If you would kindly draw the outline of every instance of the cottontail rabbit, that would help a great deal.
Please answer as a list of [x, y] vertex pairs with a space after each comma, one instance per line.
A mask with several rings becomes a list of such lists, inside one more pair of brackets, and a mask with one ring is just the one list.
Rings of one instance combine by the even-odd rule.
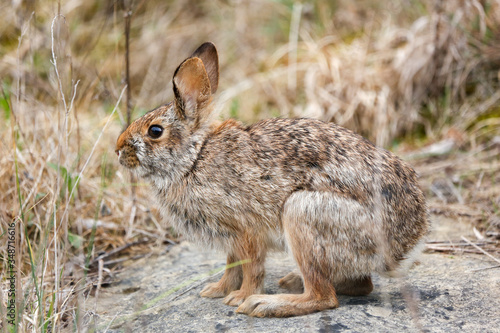
[[[213, 43], [204, 43], [177, 68], [173, 77], [175, 100], [149, 112], [131, 124], [118, 138], [116, 150], [121, 164], [150, 181], [161, 206], [162, 215], [184, 235], [226, 251], [228, 264], [243, 260], [243, 264], [227, 269], [218, 283], [208, 284], [200, 294], [205, 297], [225, 297], [224, 303], [238, 307], [236, 311], [254, 316], [271, 316], [280, 317], [301, 315], [338, 306], [336, 294], [367, 295], [372, 291], [371, 272], [393, 272], [405, 263], [428, 229], [426, 204], [413, 169], [393, 154], [374, 145], [359, 135], [334, 124], [311, 119], [267, 119], [247, 127], [232, 119], [217, 124], [213, 119], [212, 96], [218, 87], [218, 55]], [[301, 294], [263, 295], [264, 263], [267, 251], [274, 248], [288, 248], [297, 263], [300, 273], [290, 273], [279, 281], [284, 288], [304, 290]]]

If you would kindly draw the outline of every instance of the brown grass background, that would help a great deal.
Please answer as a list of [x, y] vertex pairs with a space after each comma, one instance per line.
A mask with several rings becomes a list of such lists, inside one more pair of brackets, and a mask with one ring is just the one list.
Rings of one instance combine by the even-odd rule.
[[[412, 158], [413, 151], [421, 152], [434, 143], [450, 143], [456, 153], [462, 152], [479, 163], [470, 182], [484, 181], [491, 189], [498, 179], [498, 156], [500, 117], [499, 91], [500, 63], [500, 2], [493, 0], [298, 1], [230, 0], [205, 1], [185, 0], [121, 0], [15, 1], [1, 2], [0, 39], [0, 251], [2, 278], [7, 270], [6, 230], [9, 223], [16, 222], [17, 303], [19, 331], [82, 330], [85, 314], [80, 305], [90, 293], [94, 293], [119, 266], [120, 259], [112, 258], [113, 250], [126, 258], [162, 252], [177, 236], [155, 211], [148, 188], [140, 179], [134, 196], [128, 174], [118, 167], [113, 148], [117, 137], [126, 124], [124, 13], [130, 8], [130, 86], [134, 118], [172, 98], [171, 76], [176, 66], [202, 42], [211, 41], [217, 45], [220, 58], [220, 82], [217, 100], [222, 118], [235, 117], [248, 123], [267, 117], [314, 117], [340, 124], [356, 131], [378, 144]], [[498, 220], [500, 202], [497, 189], [481, 195], [484, 228]], [[0, 297], [0, 326], [7, 333], [6, 317], [7, 285], [3, 279]], [[443, 174], [451, 174], [447, 167], [456, 165], [462, 155], [454, 155], [456, 160], [440, 169]], [[441, 189], [430, 180], [430, 195]], [[477, 151], [490, 152], [485, 159], [478, 158]], [[473, 197], [454, 196], [459, 203]]]

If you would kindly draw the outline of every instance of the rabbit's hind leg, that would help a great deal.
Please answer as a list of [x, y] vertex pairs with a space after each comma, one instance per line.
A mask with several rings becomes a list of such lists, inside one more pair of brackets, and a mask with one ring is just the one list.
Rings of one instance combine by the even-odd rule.
[[292, 271], [279, 280], [279, 286], [293, 293], [302, 293], [304, 290], [303, 281], [302, 277], [299, 272], [295, 271]]
[[237, 290], [241, 287], [243, 276], [242, 268], [240, 264], [233, 267], [230, 267], [239, 260], [234, 254], [228, 254], [227, 261], [227, 266], [231, 268], [225, 268], [224, 274], [218, 282], [207, 284], [199, 294], [203, 297], [216, 298], [227, 296], [231, 292]]
[[370, 275], [364, 277], [341, 281], [343, 282], [336, 282], [334, 285], [336, 291], [338, 295], [359, 296], [365, 296], [371, 293], [373, 289], [373, 286]]
[[[373, 289], [373, 286], [370, 275], [363, 277], [349, 280], [339, 281], [335, 281], [334, 285], [335, 289], [337, 295], [362, 296], [370, 294]], [[289, 273], [285, 276], [279, 280], [279, 286], [287, 290], [292, 293], [302, 293], [304, 290], [303, 280], [300, 272], [293, 271]]]
[[[356, 278], [349, 273], [353, 267], [345, 267], [345, 263], [354, 258], [348, 258], [343, 253], [349, 252], [348, 242], [355, 242], [356, 232], [349, 227], [337, 225], [341, 223], [348, 223], [351, 218], [357, 214], [355, 206], [349, 216], [345, 216], [337, 211], [339, 204], [345, 204], [333, 193], [305, 192], [296, 192], [289, 197], [283, 208], [282, 221], [287, 243], [302, 274], [304, 291], [300, 294], [256, 295], [248, 297], [245, 301], [236, 311], [259, 317], [282, 317], [302, 315], [331, 308], [337, 308], [338, 302], [334, 286], [335, 277], [339, 275]], [[297, 276], [291, 275], [284, 281], [293, 280], [297, 282]]]

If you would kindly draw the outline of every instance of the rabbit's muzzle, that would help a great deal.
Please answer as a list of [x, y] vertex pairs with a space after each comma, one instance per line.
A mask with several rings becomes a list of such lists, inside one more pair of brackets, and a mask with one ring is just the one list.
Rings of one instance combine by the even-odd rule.
[[123, 137], [125, 133], [122, 133], [118, 139], [117, 144], [117, 149], [114, 151], [118, 154], [120, 164], [129, 169], [137, 168], [140, 164], [139, 160], [136, 153], [136, 147], [130, 142]]

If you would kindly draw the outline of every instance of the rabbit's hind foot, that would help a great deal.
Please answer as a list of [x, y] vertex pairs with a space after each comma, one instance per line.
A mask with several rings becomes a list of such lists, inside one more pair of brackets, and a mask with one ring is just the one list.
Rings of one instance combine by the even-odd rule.
[[[366, 276], [361, 278], [341, 281], [342, 282], [334, 282], [335, 291], [337, 295], [360, 296], [365, 296], [369, 294], [373, 291], [373, 286], [372, 281], [370, 276]], [[287, 290], [292, 293], [302, 293], [304, 290], [302, 275], [298, 272], [294, 271], [289, 273], [285, 276], [279, 280], [279, 286]]]
[[253, 295], [249, 297], [237, 308], [236, 312], [258, 317], [286, 317], [309, 314], [310, 313], [338, 307], [338, 302], [332, 287], [332, 294], [325, 298], [326, 297], [317, 298], [313, 293], [295, 294], [258, 295]]

